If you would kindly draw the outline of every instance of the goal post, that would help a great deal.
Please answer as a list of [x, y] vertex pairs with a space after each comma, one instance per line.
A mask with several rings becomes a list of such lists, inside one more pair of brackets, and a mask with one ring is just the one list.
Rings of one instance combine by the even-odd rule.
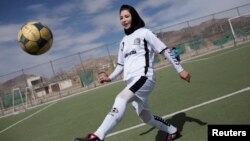
[[[24, 104], [25, 100], [24, 102], [25, 98], [24, 100], [23, 95], [20, 89], [21, 88], [13, 88], [12, 91], [12, 101], [13, 113], [17, 112], [16, 111], [15, 107], [16, 109], [16, 107], [21, 105], [22, 103], [23, 108], [21, 109], [25, 108], [25, 102]], [[19, 111], [21, 110], [16, 110]]]
[[250, 13], [248, 13], [238, 16], [230, 18], [228, 20], [232, 34], [235, 42], [240, 42], [245, 41], [250, 39], [249, 37], [250, 35]]

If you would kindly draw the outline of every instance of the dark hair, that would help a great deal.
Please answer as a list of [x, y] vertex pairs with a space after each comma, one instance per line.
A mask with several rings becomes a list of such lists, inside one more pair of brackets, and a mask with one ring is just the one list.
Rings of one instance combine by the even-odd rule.
[[132, 17], [132, 21], [131, 26], [129, 29], [124, 29], [125, 34], [128, 35], [132, 33], [136, 30], [145, 26], [145, 23], [144, 22], [138, 13], [135, 9], [135, 8], [129, 5], [122, 5], [120, 8], [120, 14], [121, 12], [121, 11], [126, 10], [128, 10], [130, 13]]

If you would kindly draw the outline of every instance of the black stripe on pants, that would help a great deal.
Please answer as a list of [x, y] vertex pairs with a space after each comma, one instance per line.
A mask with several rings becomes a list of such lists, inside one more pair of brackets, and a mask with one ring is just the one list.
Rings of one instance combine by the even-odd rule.
[[142, 77], [133, 85], [128, 89], [130, 90], [134, 93], [138, 91], [145, 83], [147, 79], [148, 78], [144, 76], [140, 76]]

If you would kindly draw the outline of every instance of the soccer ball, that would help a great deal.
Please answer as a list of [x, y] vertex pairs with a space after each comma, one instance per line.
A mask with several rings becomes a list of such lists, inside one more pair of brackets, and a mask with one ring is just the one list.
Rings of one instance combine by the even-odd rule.
[[37, 21], [32, 21], [34, 22], [29, 22], [23, 25], [19, 31], [18, 34], [18, 38], [19, 46], [26, 52], [32, 55], [40, 55], [45, 53], [51, 48], [53, 41], [53, 36], [51, 30], [46, 25], [42, 23]]

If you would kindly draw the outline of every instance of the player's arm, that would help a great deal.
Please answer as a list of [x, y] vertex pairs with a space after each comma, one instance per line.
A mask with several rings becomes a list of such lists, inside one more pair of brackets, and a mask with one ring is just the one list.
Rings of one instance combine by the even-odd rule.
[[118, 63], [117, 64], [117, 65], [114, 71], [110, 74], [108, 78], [109, 78], [110, 82], [111, 81], [118, 77], [123, 71], [123, 65]]
[[168, 49], [164, 43], [154, 34], [150, 31], [148, 30], [145, 37], [146, 37], [146, 39], [152, 46], [155, 52], [157, 52], [162, 54], [166, 57], [165, 58], [169, 60], [171, 64], [173, 64], [174, 67], [179, 74], [181, 78], [187, 81], [188, 82], [190, 82], [190, 74], [186, 71], [183, 69], [181, 65], [171, 53], [170, 49]]
[[99, 82], [102, 83], [107, 82], [111, 82], [113, 80], [123, 72], [123, 65], [119, 64], [118, 63], [115, 69], [110, 75], [110, 76], [107, 75], [103, 75], [99, 76]]
[[120, 46], [118, 53], [118, 59], [117, 63], [118, 62], [116, 67], [112, 73], [108, 76], [109, 75], [103, 75], [99, 77], [99, 82], [102, 83], [107, 82], [111, 82], [113, 80], [123, 72], [123, 66], [124, 62], [123, 53], [123, 44], [121, 41]]
[[174, 67], [179, 74], [181, 78], [187, 81], [188, 82], [190, 82], [191, 77], [189, 73], [183, 69], [181, 65], [171, 53], [171, 51], [167, 48], [166, 48], [159, 53], [162, 53], [165, 57], [165, 58], [169, 60], [170, 62]]

